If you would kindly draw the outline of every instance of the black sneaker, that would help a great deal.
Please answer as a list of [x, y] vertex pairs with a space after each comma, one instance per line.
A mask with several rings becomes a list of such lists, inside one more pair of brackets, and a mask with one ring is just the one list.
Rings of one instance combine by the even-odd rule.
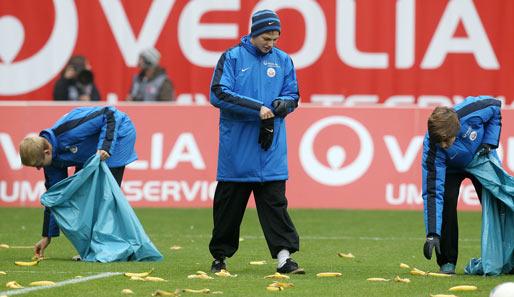
[[279, 268], [277, 268], [277, 272], [281, 273], [300, 274], [305, 274], [305, 270], [303, 268], [299, 268], [297, 263], [291, 258], [288, 258], [283, 266]]
[[222, 270], [226, 270], [226, 264], [224, 260], [225, 259], [215, 259], [212, 263], [211, 268], [211, 272], [213, 273], [217, 273], [221, 271]]

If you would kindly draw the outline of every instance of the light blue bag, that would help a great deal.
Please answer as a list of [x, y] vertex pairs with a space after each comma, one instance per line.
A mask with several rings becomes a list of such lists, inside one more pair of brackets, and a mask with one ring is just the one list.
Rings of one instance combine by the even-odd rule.
[[52, 186], [41, 198], [41, 203], [50, 210], [60, 228], [76, 249], [84, 261], [97, 262], [130, 261], [159, 261], [164, 258], [147, 236], [135, 213], [115, 180], [105, 162], [101, 162], [99, 155], [93, 155], [84, 165], [83, 169], [72, 176], [65, 179]]
[[492, 275], [496, 275], [508, 273], [514, 268], [514, 260], [513, 256], [514, 248], [514, 178], [507, 173], [496, 158], [489, 154], [485, 156], [476, 155], [470, 164], [466, 167], [466, 171], [472, 174], [479, 180], [483, 187], [482, 194], [482, 225], [481, 258], [473, 258], [467, 265], [464, 272], [467, 274]]

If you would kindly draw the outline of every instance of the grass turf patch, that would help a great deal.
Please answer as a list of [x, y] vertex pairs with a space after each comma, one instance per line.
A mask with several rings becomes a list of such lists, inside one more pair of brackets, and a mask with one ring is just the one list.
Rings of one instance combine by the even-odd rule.
[[[401, 262], [425, 271], [437, 272], [439, 268], [434, 258], [430, 262], [423, 257], [422, 250], [425, 239], [423, 215], [421, 211], [314, 210], [308, 209], [290, 209], [290, 214], [300, 235], [300, 251], [291, 256], [306, 270], [306, 275], [292, 275], [290, 280], [283, 280], [295, 285], [280, 292], [269, 292], [264, 288], [273, 281], [263, 277], [275, 273], [277, 261], [271, 258], [259, 224], [255, 209], [248, 209], [241, 227], [241, 241], [238, 252], [231, 258], [227, 259], [227, 268], [230, 273], [237, 274], [237, 278], [221, 278], [210, 273], [212, 258], [208, 249], [212, 227], [212, 209], [135, 209], [137, 214], [147, 233], [164, 257], [163, 261], [151, 262], [86, 263], [70, 261], [77, 253], [64, 235], [54, 239], [44, 254], [50, 259], [42, 261], [38, 266], [23, 267], [14, 265], [14, 261], [30, 261], [34, 250], [25, 247], [34, 245], [40, 238], [43, 210], [31, 208], [1, 208], [0, 213], [0, 244], [7, 244], [12, 247], [0, 249], [0, 271], [5, 271], [8, 275], [0, 275], [0, 292], [14, 292], [18, 289], [5, 289], [6, 282], [14, 280], [25, 286], [34, 281], [47, 280], [58, 282], [74, 279], [78, 275], [85, 277], [107, 272], [144, 272], [154, 268], [153, 276], [164, 278], [167, 282], [148, 282], [134, 281], [122, 275], [113, 276], [52, 288], [47, 288], [20, 295], [41, 296], [122, 296], [121, 290], [127, 288], [135, 292], [134, 296], [149, 296], [158, 289], [172, 292], [176, 289], [199, 289], [208, 288], [212, 291], [222, 291], [224, 296], [339, 296], [429, 296], [433, 294], [453, 294], [447, 290], [456, 285], [474, 285], [478, 287], [478, 291], [452, 292], [458, 296], [487, 296], [492, 288], [501, 282], [512, 281], [512, 276], [487, 277], [463, 275], [463, 269], [471, 257], [480, 257], [481, 214], [477, 212], [459, 212], [460, 237], [457, 275], [449, 278], [440, 278], [409, 275], [410, 269], [399, 268]], [[377, 277], [394, 279], [396, 275], [410, 279], [411, 283], [385, 282], [368, 282], [366, 278]], [[208, 280], [186, 278], [200, 269], [215, 278]], [[315, 277], [318, 272], [341, 272], [341, 277], [321, 278]], [[339, 252], [352, 253], [356, 258], [348, 259], [337, 257]], [[267, 264], [258, 266], [248, 265], [250, 261], [266, 260]], [[171, 246], [181, 246], [179, 250], [171, 250]], [[182, 292], [182, 296], [195, 295]]]

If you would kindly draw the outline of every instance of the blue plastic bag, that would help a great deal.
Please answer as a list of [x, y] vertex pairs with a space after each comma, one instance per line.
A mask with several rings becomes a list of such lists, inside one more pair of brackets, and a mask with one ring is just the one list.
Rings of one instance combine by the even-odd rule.
[[482, 194], [482, 227], [481, 258], [473, 258], [467, 265], [464, 272], [468, 274], [491, 275], [497, 275], [511, 272], [514, 267], [514, 261], [513, 257], [514, 247], [514, 177], [510, 176], [502, 167], [497, 159], [490, 154], [485, 156], [476, 155], [472, 161], [465, 169], [472, 174], [479, 180], [483, 187]]
[[57, 223], [62, 231], [77, 250], [83, 261], [98, 262], [129, 261], [161, 261], [163, 257], [150, 240], [129, 203], [111, 173], [105, 162], [101, 161], [99, 155], [94, 155], [86, 162], [82, 170], [52, 186], [41, 198], [41, 203], [49, 208]]

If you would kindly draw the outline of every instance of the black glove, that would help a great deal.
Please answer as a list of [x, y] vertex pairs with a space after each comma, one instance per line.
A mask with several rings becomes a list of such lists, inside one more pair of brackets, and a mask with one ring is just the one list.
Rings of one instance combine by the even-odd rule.
[[270, 118], [268, 119], [262, 120], [261, 124], [259, 137], [258, 142], [265, 151], [267, 151], [271, 146], [273, 141], [274, 131], [274, 118]]
[[437, 255], [438, 254], [441, 254], [440, 247], [440, 239], [439, 235], [435, 234], [429, 234], [427, 237], [423, 250], [425, 258], [429, 259], [430, 260], [432, 256], [432, 251], [435, 245]]
[[479, 155], [482, 156], [489, 154], [492, 148], [492, 145], [486, 143], [482, 143], [478, 148]]
[[285, 118], [288, 113], [289, 108], [293, 108], [295, 103], [291, 100], [290, 100], [277, 99], [272, 102], [272, 105], [274, 109], [274, 114], [279, 117]]

